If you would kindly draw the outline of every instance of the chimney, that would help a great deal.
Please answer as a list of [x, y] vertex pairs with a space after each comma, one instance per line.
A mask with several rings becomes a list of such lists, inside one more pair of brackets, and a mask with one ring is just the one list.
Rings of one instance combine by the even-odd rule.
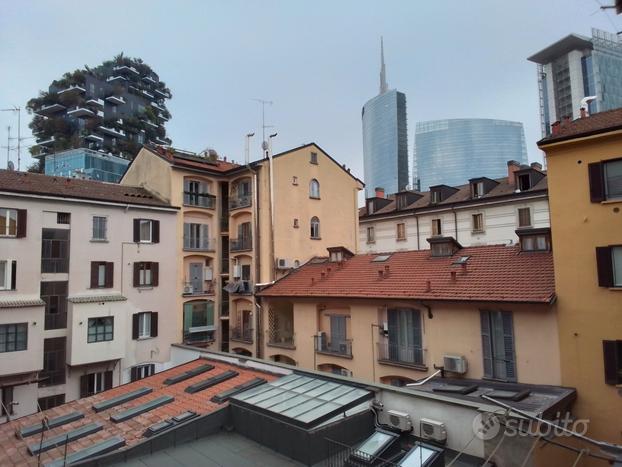
[[381, 269], [380, 269], [376, 272], [378, 272], [378, 278], [381, 279], [384, 277], [384, 271]]
[[385, 192], [384, 188], [380, 187], [376, 187], [375, 190], [375, 196], [378, 198], [384, 198], [385, 196]]
[[311, 277], [311, 285], [314, 285], [315, 283], [315, 278], [313, 277]]
[[451, 271], [451, 273], [450, 271], [451, 279], [454, 283], [456, 281], [456, 277], [457, 275], [456, 271]]
[[428, 292], [431, 292], [431, 282], [432, 281], [428, 280], [426, 282], [426, 290], [424, 291]]
[[582, 119], [587, 117], [587, 113], [586, 108], [582, 107], [581, 106], [580, 113], [580, 118], [582, 118]]
[[511, 160], [507, 162], [508, 170], [508, 182], [511, 186], [515, 184], [515, 178], [514, 173], [519, 170], [520, 170], [520, 163], [514, 160]]
[[552, 124], [551, 125], [551, 134], [552, 136], [556, 136], [559, 134], [560, 128], [560, 121], [557, 121]]
[[537, 171], [542, 171], [542, 164], [541, 164], [537, 162], [532, 162], [530, 165], [532, 169], [539, 170]]

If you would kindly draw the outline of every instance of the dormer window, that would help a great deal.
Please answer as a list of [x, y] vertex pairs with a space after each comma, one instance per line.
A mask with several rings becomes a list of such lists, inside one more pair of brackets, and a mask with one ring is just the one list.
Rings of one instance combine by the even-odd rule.
[[436, 190], [431, 192], [431, 204], [438, 204], [442, 199], [441, 192], [440, 190]]
[[369, 200], [367, 203], [367, 214], [369, 215], [374, 213], [374, 204], [373, 200]]
[[406, 196], [402, 195], [397, 195], [396, 199], [397, 209], [400, 210], [405, 209], [408, 204], [408, 200]]
[[463, 247], [452, 237], [433, 237], [426, 239], [430, 245], [431, 251], [431, 257], [445, 257], [452, 256], [459, 250]]
[[475, 198], [479, 198], [483, 196], [485, 194], [484, 189], [484, 183], [482, 182], [474, 182], [476, 183], [472, 183], [471, 188], [472, 186], [472, 197]]
[[545, 252], [551, 250], [551, 245], [550, 228], [538, 228], [536, 229], [522, 229], [516, 230], [516, 233], [519, 237], [521, 251], [526, 252]]
[[528, 174], [519, 174], [521, 175], [517, 175], [517, 186], [520, 191], [525, 191], [530, 189], [531, 188], [531, 184], [530, 175]]
[[351, 251], [344, 247], [338, 246], [340, 247], [331, 247], [327, 248], [329, 255], [329, 262], [340, 262], [350, 258], [355, 255]]

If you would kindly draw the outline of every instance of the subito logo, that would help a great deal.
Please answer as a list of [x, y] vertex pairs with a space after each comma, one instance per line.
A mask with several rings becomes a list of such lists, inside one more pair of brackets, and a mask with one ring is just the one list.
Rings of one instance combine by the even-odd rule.
[[501, 425], [497, 416], [490, 413], [479, 413], [474, 419], [472, 425], [474, 434], [480, 439], [486, 441], [494, 438], [499, 433]]

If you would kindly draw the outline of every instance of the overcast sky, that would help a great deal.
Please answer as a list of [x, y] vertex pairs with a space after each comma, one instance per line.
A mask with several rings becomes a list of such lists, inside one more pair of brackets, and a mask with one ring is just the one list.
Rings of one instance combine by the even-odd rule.
[[[548, 0], [342, 1], [203, 1], [109, 0], [105, 2], [2, 0], [0, 14], [0, 107], [21, 106], [65, 72], [88, 65], [94, 66], [122, 51], [129, 56], [140, 57], [153, 68], [174, 93], [168, 107], [173, 117], [166, 127], [175, 147], [196, 151], [211, 147], [232, 160], [243, 161], [244, 135], [251, 130], [261, 135], [260, 108], [253, 97], [275, 102], [266, 108], [267, 122], [279, 133], [274, 145], [276, 153], [314, 140], [339, 161], [347, 164], [359, 178], [363, 175], [361, 106], [378, 92], [379, 38], [383, 34], [389, 86], [407, 94], [409, 158], [412, 154], [415, 122], [433, 119], [475, 117], [507, 119], [524, 122], [530, 161], [542, 159], [535, 143], [540, 136], [536, 65], [526, 61], [526, 57], [572, 32], [590, 35], [591, 26], [614, 32], [622, 30], [622, 18], [599, 10], [599, 2], [612, 4], [614, 0]], [[0, 111], [0, 146], [6, 146], [6, 125], [16, 126], [16, 117]], [[22, 136], [31, 136], [27, 124], [31, 116], [23, 115]], [[258, 157], [261, 137], [254, 138], [253, 159]], [[6, 149], [0, 149], [0, 167], [6, 167]], [[22, 168], [30, 161], [24, 149]], [[33, 144], [30, 138], [22, 146]]]

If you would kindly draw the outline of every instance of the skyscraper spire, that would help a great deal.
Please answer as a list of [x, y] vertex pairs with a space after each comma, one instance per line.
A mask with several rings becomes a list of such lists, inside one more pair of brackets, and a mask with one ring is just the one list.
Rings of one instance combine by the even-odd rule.
[[383, 38], [381, 35], [381, 60], [380, 83], [380, 94], [381, 94], [385, 93], [388, 89], [388, 85], [386, 79], [386, 72], [384, 58]]

